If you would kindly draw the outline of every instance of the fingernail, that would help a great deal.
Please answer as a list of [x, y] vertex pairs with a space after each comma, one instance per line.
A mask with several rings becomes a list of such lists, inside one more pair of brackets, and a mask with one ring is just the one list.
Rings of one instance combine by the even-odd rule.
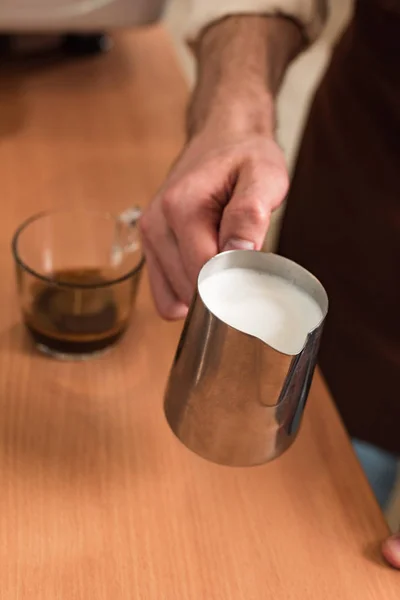
[[227, 242], [223, 248], [223, 251], [236, 250], [254, 250], [255, 248], [255, 243], [247, 240], [244, 240], [236, 238], [232, 238]]
[[400, 535], [396, 535], [388, 539], [383, 545], [383, 553], [387, 561], [396, 568], [400, 568]]

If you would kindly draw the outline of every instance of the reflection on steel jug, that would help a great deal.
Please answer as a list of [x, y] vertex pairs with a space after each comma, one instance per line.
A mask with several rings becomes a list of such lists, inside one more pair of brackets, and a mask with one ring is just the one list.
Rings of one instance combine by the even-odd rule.
[[[262, 464], [279, 456], [291, 445], [297, 434], [313, 376], [321, 334], [328, 307], [327, 293], [317, 279], [302, 267], [278, 255], [249, 251], [232, 251], [217, 255], [204, 266], [199, 276], [198, 288], [184, 327], [171, 371], [165, 397], [165, 412], [168, 423], [175, 434], [187, 447], [202, 457], [217, 463], [232, 466], [249, 466]], [[313, 330], [309, 332], [302, 350], [296, 355], [284, 354], [257, 338], [242, 332], [226, 324], [211, 312], [199, 294], [199, 287], [206, 278], [230, 268], [246, 268], [278, 276], [292, 283], [309, 294], [319, 306], [323, 317]]]

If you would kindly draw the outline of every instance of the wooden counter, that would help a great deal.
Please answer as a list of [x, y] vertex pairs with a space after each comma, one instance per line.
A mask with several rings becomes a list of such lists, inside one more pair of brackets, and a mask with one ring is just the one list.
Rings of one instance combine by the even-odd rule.
[[157, 29], [123, 35], [110, 55], [82, 62], [31, 64], [0, 72], [1, 290], [0, 341], [0, 600], [396, 600], [400, 593], [400, 575], [381, 564], [378, 545], [388, 532], [322, 382], [316, 379], [300, 439], [285, 457], [260, 469], [236, 470], [210, 465], [183, 448], [167, 428], [162, 411], [163, 390], [179, 334], [179, 326], [162, 323], [153, 310], [146, 279], [143, 284], [132, 329], [120, 347], [100, 360], [79, 364], [53, 362], [33, 353], [20, 326], [9, 243], [14, 229], [24, 218], [41, 209], [68, 204], [112, 208], [115, 212], [133, 203], [146, 203], [157, 188], [183, 140], [182, 119], [187, 93], [166, 34]]

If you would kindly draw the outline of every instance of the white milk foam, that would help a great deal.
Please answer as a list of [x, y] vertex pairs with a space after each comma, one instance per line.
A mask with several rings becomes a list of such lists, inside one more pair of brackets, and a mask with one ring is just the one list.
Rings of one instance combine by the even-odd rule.
[[233, 268], [211, 275], [199, 284], [200, 297], [212, 313], [224, 322], [240, 331], [257, 337], [275, 349], [286, 354], [297, 354], [303, 347], [308, 333], [318, 325], [323, 315], [320, 307], [310, 295], [292, 283], [280, 277], [263, 272], [244, 268]]

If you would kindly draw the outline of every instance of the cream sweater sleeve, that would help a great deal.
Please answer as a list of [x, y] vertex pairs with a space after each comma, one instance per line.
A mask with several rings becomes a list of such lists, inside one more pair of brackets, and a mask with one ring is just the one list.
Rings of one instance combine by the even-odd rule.
[[284, 16], [294, 19], [303, 27], [306, 36], [311, 43], [317, 38], [326, 20], [328, 0], [190, 0], [191, 7], [189, 21], [186, 32], [186, 36], [189, 42], [193, 42], [204, 28], [213, 22], [229, 15], [242, 14], [258, 14]]

